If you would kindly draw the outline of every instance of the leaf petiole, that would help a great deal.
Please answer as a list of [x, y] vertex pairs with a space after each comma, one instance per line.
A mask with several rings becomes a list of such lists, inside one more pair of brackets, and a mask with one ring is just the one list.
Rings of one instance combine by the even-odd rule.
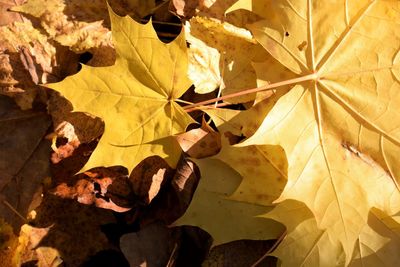
[[192, 104], [184, 107], [182, 108], [188, 112], [192, 111], [193, 109], [197, 107], [202, 106], [219, 101], [221, 101], [232, 98], [240, 96], [258, 92], [270, 90], [280, 87], [293, 84], [300, 83], [305, 81], [316, 80], [318, 79], [318, 75], [314, 73], [300, 77], [280, 82], [274, 83], [269, 84], [264, 86], [250, 89], [246, 89], [246, 90], [222, 96]]

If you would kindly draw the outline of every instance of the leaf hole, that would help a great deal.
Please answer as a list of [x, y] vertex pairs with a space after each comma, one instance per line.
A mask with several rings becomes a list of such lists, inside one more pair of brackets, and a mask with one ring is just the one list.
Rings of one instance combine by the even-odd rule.
[[99, 192], [100, 190], [101, 192], [101, 187], [99, 183], [95, 182], [94, 183], [94, 190]]
[[285, 34], [286, 37], [289, 37], [290, 36], [289, 32], [286, 31]]

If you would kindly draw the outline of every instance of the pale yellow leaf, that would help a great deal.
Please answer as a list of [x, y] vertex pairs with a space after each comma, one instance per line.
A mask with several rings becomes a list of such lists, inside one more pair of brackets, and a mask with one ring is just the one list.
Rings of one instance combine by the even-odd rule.
[[212, 118], [222, 136], [222, 149], [214, 158], [221, 160], [237, 171], [243, 178], [239, 188], [232, 194], [231, 198], [240, 201], [269, 206], [280, 196], [287, 181], [287, 162], [286, 155], [280, 146], [253, 146], [239, 147], [229, 143], [232, 135], [247, 137], [253, 135], [261, 121], [260, 120], [267, 114], [268, 110], [265, 106], [272, 107], [274, 103], [267, 100], [259, 104], [255, 105], [251, 110], [241, 112], [227, 109], [207, 110], [207, 114]]
[[[201, 93], [207, 93], [212, 91], [219, 87], [223, 95], [232, 93], [247, 89], [256, 87], [256, 75], [252, 65], [252, 61], [261, 61], [266, 59], [268, 55], [261, 46], [256, 43], [249, 31], [243, 28], [237, 27], [227, 22], [222, 23], [216, 19], [204, 17], [194, 17], [188, 22], [186, 27], [190, 29], [190, 34], [188, 40], [190, 44], [189, 53], [191, 55], [190, 60], [189, 76], [193, 81], [196, 86], [196, 92]], [[254, 100], [256, 94], [252, 94], [229, 99], [229, 102], [236, 103]]]
[[[398, 58], [400, 38], [400, 3], [396, 1], [376, 1], [351, 2], [339, 1], [268, 1], [268, 8], [264, 16], [266, 20], [254, 23], [250, 27], [255, 37], [270, 54], [300, 78], [292, 81], [293, 88], [279, 99], [254, 135], [242, 145], [260, 145], [260, 150], [265, 145], [279, 145], [284, 149], [288, 163], [288, 182], [277, 203], [287, 199], [292, 199], [305, 203], [315, 217], [317, 227], [329, 236], [330, 244], [343, 247], [346, 266], [351, 262], [357, 240], [367, 224], [371, 208], [376, 207], [389, 216], [399, 211], [399, 176], [396, 158], [400, 151], [400, 117], [398, 112], [400, 83], [396, 76], [399, 72]], [[301, 265], [301, 261], [294, 262], [290, 256], [281, 254], [282, 260], [295, 266]], [[294, 240], [293, 246], [314, 243], [311, 237], [298, 242]], [[338, 258], [338, 252], [331, 251], [333, 258]], [[291, 235], [297, 235], [297, 229]]]
[[392, 266], [396, 266], [400, 260], [400, 256], [398, 252], [398, 249], [400, 245], [400, 219], [398, 215], [392, 216], [388, 216], [383, 212], [377, 209], [372, 209], [369, 214], [368, 219], [368, 225], [365, 226], [356, 243], [352, 261], [349, 266], [354, 267]]
[[245, 203], [231, 199], [230, 195], [237, 189], [242, 180], [239, 174], [225, 164], [215, 159], [195, 160], [201, 171], [202, 177], [195, 193], [191, 204], [186, 212], [175, 224], [181, 225], [194, 223], [205, 230], [212, 235], [214, 241], [213, 245], [216, 245], [239, 239], [253, 239], [257, 240], [264, 239], [274, 239], [279, 237], [284, 231], [284, 227], [275, 221], [260, 217], [259, 216], [272, 209], [271, 207], [255, 204]]
[[343, 249], [339, 243], [331, 241], [327, 231], [319, 228], [315, 219], [312, 213], [303, 203], [291, 200], [286, 200], [280, 204], [265, 217], [284, 223], [287, 228], [287, 234], [276, 250], [269, 255], [275, 256], [281, 259], [285, 259], [281, 264], [282, 267], [302, 266], [307, 267], [317, 266], [324, 267], [335, 267], [344, 266], [345, 259]]

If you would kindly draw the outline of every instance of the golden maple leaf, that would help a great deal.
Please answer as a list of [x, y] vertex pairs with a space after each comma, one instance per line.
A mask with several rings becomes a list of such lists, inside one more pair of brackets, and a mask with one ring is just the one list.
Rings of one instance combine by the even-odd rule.
[[187, 68], [187, 62], [186, 45], [183, 32], [170, 44], [161, 43], [150, 23], [143, 25], [135, 22], [129, 17], [120, 17], [110, 11], [114, 44], [116, 48], [117, 56], [115, 65], [108, 67], [90, 67], [84, 65], [78, 74], [68, 77], [63, 82], [47, 85], [57, 91], [73, 103], [74, 111], [80, 111], [90, 113], [103, 119], [105, 123], [105, 131], [99, 142], [98, 146], [83, 169], [87, 169], [97, 166], [123, 165], [130, 170], [146, 157], [156, 154], [163, 157], [169, 156], [167, 160], [170, 165], [175, 165], [178, 156], [175, 143], [166, 138], [176, 133], [183, 132], [192, 119], [175, 101], [188, 89], [191, 83], [186, 76]]
[[[261, 104], [266, 112], [259, 112], [262, 122], [257, 131], [247, 140], [237, 147], [254, 146], [272, 162], [278, 172], [287, 174], [287, 183], [282, 193], [274, 203], [278, 206], [272, 212], [262, 217], [276, 219], [286, 225], [288, 234], [274, 254], [281, 258], [283, 266], [356, 266], [360, 264], [374, 266], [385, 265], [390, 266], [399, 260], [398, 254], [389, 252], [399, 247], [400, 175], [397, 158], [400, 151], [400, 117], [398, 112], [400, 83], [400, 2], [396, 1], [295, 1], [266, 1], [260, 5], [254, 5], [244, 0], [238, 2], [235, 8], [246, 7], [255, 10], [257, 14], [266, 18], [248, 26], [255, 38], [276, 60], [280, 67], [271, 69], [271, 61], [254, 64], [258, 79], [267, 88], [276, 89], [278, 95]], [[242, 185], [246, 185], [248, 191], [262, 191], [259, 185], [271, 179], [271, 175], [253, 177], [254, 181], [248, 181], [250, 172], [243, 172], [244, 166], [231, 166], [241, 172], [244, 180], [231, 197], [237, 198]], [[282, 147], [286, 157], [277, 157], [271, 150], [271, 146]], [[241, 197], [240, 201], [254, 203], [254, 197]], [[296, 76], [277, 83], [274, 78]], [[223, 157], [225, 161], [232, 160], [232, 153]], [[264, 189], [267, 196], [274, 184]], [[250, 124], [249, 119], [244, 118], [242, 126]], [[196, 222], [196, 218], [191, 218], [187, 221]], [[272, 74], [266, 70], [275, 70]]]
[[[400, 151], [400, 138], [399, 133], [400, 117], [395, 107], [400, 100], [396, 92], [400, 89], [399, 76], [400, 4], [396, 1], [360, 1], [346, 5], [339, 1], [330, 4], [323, 2], [299, 1], [293, 2], [271, 1], [263, 13], [266, 19], [249, 26], [255, 37], [273, 57], [299, 77], [293, 80], [294, 87], [278, 100], [257, 131], [244, 145], [280, 145], [285, 151], [288, 161], [288, 181], [284, 191], [276, 202], [292, 199], [305, 203], [315, 217], [316, 227], [324, 231], [332, 244], [344, 250], [346, 266], [352, 260], [355, 245], [360, 239], [370, 221], [369, 215], [374, 206], [389, 217], [399, 211], [399, 189], [398, 185], [399, 177], [396, 156]], [[306, 247], [296, 263], [310, 265], [317, 262], [323, 263], [328, 255], [332, 263], [340, 259], [340, 252], [324, 253], [326, 242], [321, 239], [296, 239], [298, 247]], [[256, 72], [262, 72], [262, 63], [256, 66]], [[293, 222], [286, 218], [281, 220], [290, 226]], [[384, 244], [377, 243], [374, 249], [378, 251]], [[307, 257], [314, 249], [320, 252]], [[284, 262], [290, 262], [289, 257], [283, 257]], [[375, 231], [376, 238], [382, 234]], [[294, 230], [288, 237], [296, 235]]]

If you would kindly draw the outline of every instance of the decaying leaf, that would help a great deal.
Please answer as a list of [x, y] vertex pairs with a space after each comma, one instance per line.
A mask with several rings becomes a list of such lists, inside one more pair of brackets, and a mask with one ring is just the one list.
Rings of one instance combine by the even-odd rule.
[[188, 88], [191, 83], [185, 76], [187, 65], [186, 47], [183, 33], [178, 36], [176, 40], [168, 44], [164, 44], [159, 40], [150, 23], [143, 25], [138, 24], [128, 17], [122, 18], [110, 12], [117, 55], [116, 63], [111, 67], [100, 67], [96, 68], [84, 66], [78, 74], [67, 78], [59, 83], [48, 85], [49, 87], [62, 93], [74, 106], [75, 111], [87, 112], [102, 118], [105, 123], [105, 131], [100, 140], [97, 148], [84, 168], [86, 170], [96, 166], [104, 166], [121, 165], [125, 166], [130, 170], [146, 157], [155, 154], [165, 158], [172, 167], [176, 164], [179, 154], [175, 144], [167, 137], [183, 131], [192, 120], [174, 100], [181, 96]]
[[41, 185], [42, 181], [49, 175], [49, 165], [50, 143], [43, 139], [46, 135], [51, 123], [49, 116], [43, 112], [37, 111], [21, 111], [13, 102], [10, 98], [4, 96], [0, 96], [0, 197], [0, 215], [17, 230], [23, 223], [28, 211], [35, 207], [39, 203], [34, 203], [40, 201]]
[[[88, 205], [93, 204], [98, 207], [113, 210], [117, 212], [124, 212], [129, 210], [138, 203], [134, 202], [139, 200], [133, 193], [129, 182], [126, 176], [112, 169], [102, 168], [96, 168], [83, 174], [79, 174], [74, 185], [69, 187], [66, 183], [59, 184], [53, 191], [53, 194], [62, 198], [69, 199], [75, 199], [80, 203]], [[123, 191], [118, 192], [115, 189], [118, 185]], [[114, 185], [114, 190], [109, 190], [110, 185]], [[113, 201], [117, 197], [117, 204]], [[121, 198], [125, 200], [125, 202], [119, 201]]]
[[[78, 56], [73, 53], [66, 48], [56, 44], [42, 32], [34, 26], [32, 22], [24, 17], [20, 14], [6, 10], [1, 10], [1, 17], [7, 17], [10, 13], [14, 19], [5, 24], [0, 27], [0, 34], [2, 38], [0, 41], [0, 94], [5, 94], [13, 97], [20, 107], [24, 109], [30, 109], [34, 100], [39, 100], [43, 103], [47, 100], [38, 84], [58, 81], [62, 79], [66, 76], [76, 72], [78, 65]], [[18, 2], [7, 5], [8, 7], [13, 6]]]
[[228, 243], [213, 247], [210, 252], [206, 259], [202, 264], [202, 266], [207, 267], [223, 267], [227, 266], [232, 267], [255, 266], [272, 267], [276, 267], [277, 265], [276, 258], [270, 257], [267, 258], [256, 265], [255, 263], [258, 262], [273, 245], [275, 240], [256, 240], [239, 240], [237, 241]]
[[197, 166], [191, 161], [184, 158], [180, 160], [176, 170], [171, 169], [165, 160], [157, 156], [153, 156], [145, 159], [133, 169], [129, 177], [120, 167], [101, 168], [95, 168], [71, 178], [69, 182], [65, 182], [58, 185], [52, 192], [57, 196], [68, 199], [74, 199], [83, 204], [93, 204], [98, 207], [112, 210], [118, 212], [124, 212], [132, 209], [140, 213], [140, 220], [143, 225], [159, 220], [169, 223], [173, 222], [183, 214], [189, 205], [200, 178], [200, 176]]
[[173, 174], [173, 170], [169, 166], [165, 160], [158, 156], [152, 156], [145, 159], [134, 168], [129, 178], [130, 184], [131, 182], [133, 192], [141, 199], [143, 204], [149, 204], [159, 192], [162, 186], [169, 180], [170, 180]]
[[221, 138], [219, 133], [213, 130], [211, 126], [208, 125], [204, 118], [203, 118], [201, 127], [196, 129], [189, 130], [188, 132], [175, 136], [182, 149], [188, 156], [199, 159], [211, 156], [216, 154], [220, 151], [221, 147]]
[[54, 141], [58, 137], [67, 139], [67, 143], [63, 143], [57, 147], [57, 142], [52, 145], [54, 152], [52, 155], [52, 162], [57, 163], [66, 158], [72, 155], [76, 148], [83, 143], [89, 143], [100, 137], [104, 131], [104, 124], [100, 119], [90, 115], [90, 114], [79, 112], [72, 112], [72, 105], [64, 98], [63, 98], [58, 94], [52, 94], [47, 102], [48, 106], [47, 108], [52, 117], [54, 128], [55, 128], [54, 133], [48, 137]]
[[[45, 29], [49, 36], [63, 45], [68, 46], [75, 51], [79, 52], [86, 51], [92, 48], [105, 47], [112, 46], [111, 39], [111, 33], [107, 27], [109, 27], [108, 14], [106, 1], [99, 0], [87, 2], [72, 0], [65, 1], [59, 0], [47, 0], [44, 4], [42, 0], [30, 0], [22, 5], [14, 7], [12, 10], [22, 12], [33, 16], [40, 19], [41, 25]], [[151, 12], [155, 5], [154, 1], [146, 1], [142, 0], [128, 1], [120, 0], [122, 1], [109, 1], [110, 5], [119, 13], [134, 15], [142, 17]], [[106, 23], [102, 23], [105, 19]]]
[[196, 12], [196, 9], [202, 1], [196, 0], [171, 0], [169, 6], [169, 11], [181, 17], [186, 18], [190, 18], [194, 16]]
[[15, 250], [18, 244], [18, 238], [14, 233], [13, 228], [8, 224], [1, 218], [0, 219], [0, 262], [1, 262], [3, 266], [14, 266], [15, 264], [14, 265]]
[[177, 232], [167, 228], [161, 223], [155, 223], [145, 227], [136, 233], [131, 233], [123, 235], [120, 240], [120, 246], [122, 251], [129, 262], [130, 266], [143, 266], [150, 267], [167, 266], [170, 259], [173, 254], [178, 252], [179, 240], [179, 236]]
[[100, 227], [105, 224], [115, 223], [115, 219], [111, 212], [106, 210], [80, 204], [75, 201], [63, 199], [57, 197], [53, 195], [46, 195], [43, 200], [42, 204], [35, 210], [36, 214], [35, 219], [28, 225], [24, 225], [21, 230], [19, 245], [16, 252], [19, 257], [17, 266], [27, 262], [37, 261], [40, 266], [55, 266], [61, 261], [68, 266], [79, 266], [87, 260], [87, 258], [102, 250], [113, 249], [106, 236]]
[[24, 109], [28, 109], [32, 107], [32, 103], [38, 93], [39, 88], [36, 84], [48, 81], [48, 76], [53, 70], [56, 49], [48, 42], [46, 37], [33, 27], [28, 20], [23, 22], [14, 22], [12, 25], [0, 27], [0, 34], [3, 38], [0, 42], [0, 93], [14, 97], [17, 103]]
[[63, 261], [61, 258], [60, 254], [55, 248], [49, 247], [40, 246], [40, 241], [48, 234], [51, 229], [51, 226], [46, 228], [36, 228], [26, 224], [21, 227], [19, 235], [19, 243], [16, 252], [16, 267], [27, 261], [31, 262], [35, 262], [36, 266], [45, 267], [56, 267], [62, 265]]
[[132, 267], [135, 266], [147, 266], [151, 267], [166, 266], [170, 267], [179, 266], [200, 266], [208, 253], [211, 242], [211, 237], [204, 231], [196, 227], [185, 226], [179, 227], [170, 227], [160, 222], [156, 222], [142, 228], [137, 232], [123, 235], [120, 239], [120, 247]]
[[169, 176], [164, 186], [150, 204], [149, 206], [142, 210], [141, 223], [145, 225], [149, 223], [160, 220], [168, 224], [172, 223], [184, 214], [192, 200], [193, 195], [198, 185], [200, 178], [200, 171], [196, 164], [192, 161], [182, 156], [178, 164], [172, 179]]
[[5, 26], [12, 23], [12, 22], [19, 21], [23, 21], [23, 17], [19, 14], [12, 12], [8, 12], [9, 9], [14, 6], [17, 5], [21, 4], [24, 0], [15, 0], [17, 1], [9, 0], [5, 0], [0, 3], [0, 14], [2, 14], [2, 16], [0, 18], [0, 27], [3, 26]]

